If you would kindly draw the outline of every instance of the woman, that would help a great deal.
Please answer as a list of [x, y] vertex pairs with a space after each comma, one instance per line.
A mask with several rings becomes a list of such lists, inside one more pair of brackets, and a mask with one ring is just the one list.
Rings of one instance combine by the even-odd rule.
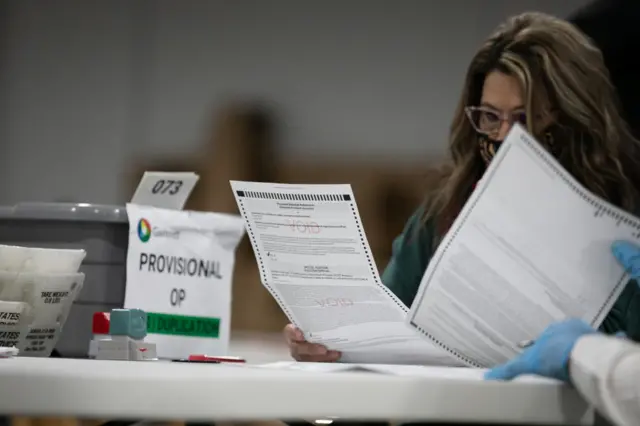
[[[402, 235], [394, 241], [392, 258], [382, 277], [383, 282], [409, 307], [412, 303], [427, 265], [437, 245], [459, 212], [513, 124], [520, 122], [555, 156], [567, 170], [589, 190], [626, 210], [636, 212], [640, 209], [638, 145], [620, 114], [618, 103], [600, 52], [580, 31], [568, 22], [539, 13], [526, 13], [510, 19], [498, 29], [475, 55], [468, 70], [461, 98], [451, 125], [449, 148], [452, 165], [446, 177], [426, 198], [424, 205], [408, 222]], [[633, 283], [627, 287], [603, 323], [601, 331], [608, 333], [623, 331], [633, 338], [640, 339], [640, 293]], [[291, 325], [284, 328], [293, 358], [304, 361], [337, 361], [341, 355], [318, 345], [305, 342], [301, 332]]]

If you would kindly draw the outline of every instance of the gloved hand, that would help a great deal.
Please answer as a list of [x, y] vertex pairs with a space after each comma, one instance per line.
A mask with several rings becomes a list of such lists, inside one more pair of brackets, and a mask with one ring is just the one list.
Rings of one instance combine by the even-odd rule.
[[614, 256], [630, 275], [634, 279], [640, 281], [640, 246], [626, 241], [617, 241], [612, 244], [611, 250]]
[[557, 379], [568, 382], [569, 378], [568, 364], [571, 352], [577, 340], [584, 335], [598, 333], [589, 325], [580, 319], [571, 319], [549, 325], [530, 348], [525, 349], [522, 354], [510, 361], [485, 372], [485, 380], [510, 380], [520, 375], [531, 374]]

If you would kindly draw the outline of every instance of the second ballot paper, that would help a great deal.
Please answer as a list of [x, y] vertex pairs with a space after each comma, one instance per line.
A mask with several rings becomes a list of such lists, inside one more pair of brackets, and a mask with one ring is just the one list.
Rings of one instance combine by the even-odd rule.
[[508, 361], [521, 352], [521, 343], [535, 339], [551, 323], [568, 318], [580, 318], [598, 329], [626, 285], [636, 286], [611, 254], [611, 244], [616, 240], [637, 241], [640, 236], [640, 220], [591, 193], [567, 172], [556, 159], [517, 123], [508, 135], [469, 199], [438, 247], [427, 268], [407, 319], [409, 324], [431, 341], [447, 350], [470, 366], [489, 367]]
[[301, 185], [230, 181], [254, 251], [262, 282], [278, 303], [291, 322], [303, 332], [307, 341], [322, 344], [330, 349], [342, 352], [341, 362], [364, 363], [451, 365], [462, 365], [459, 360], [434, 344], [423, 339], [405, 323], [408, 308], [382, 283], [369, 246], [350, 185]]

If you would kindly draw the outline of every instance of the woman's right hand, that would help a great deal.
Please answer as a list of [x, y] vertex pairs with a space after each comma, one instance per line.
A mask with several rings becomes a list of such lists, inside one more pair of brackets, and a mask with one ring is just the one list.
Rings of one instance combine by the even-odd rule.
[[324, 346], [319, 344], [310, 343], [306, 341], [302, 332], [292, 324], [288, 324], [284, 329], [285, 338], [289, 347], [291, 355], [296, 361], [313, 362], [333, 362], [338, 361], [341, 355], [340, 352], [329, 350]]

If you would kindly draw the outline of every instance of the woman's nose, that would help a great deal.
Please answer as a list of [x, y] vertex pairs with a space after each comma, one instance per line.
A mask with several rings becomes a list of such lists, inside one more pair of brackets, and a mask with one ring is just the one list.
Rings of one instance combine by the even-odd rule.
[[506, 137], [510, 130], [512, 126], [511, 122], [504, 120], [506, 121], [502, 121], [497, 137], [498, 140], [503, 141]]

